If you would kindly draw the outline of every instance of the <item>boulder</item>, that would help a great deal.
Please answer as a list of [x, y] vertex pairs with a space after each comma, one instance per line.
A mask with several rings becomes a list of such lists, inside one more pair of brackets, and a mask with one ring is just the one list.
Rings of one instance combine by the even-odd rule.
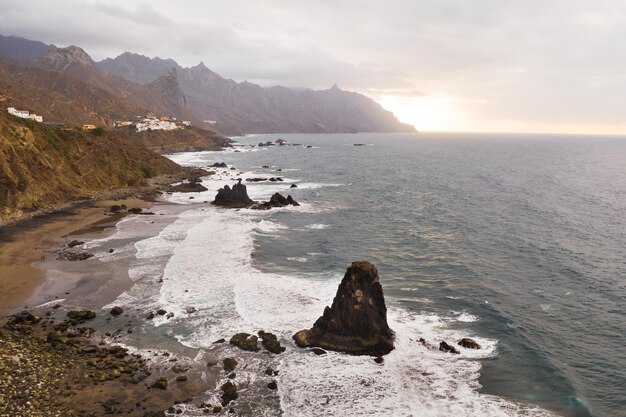
[[229, 343], [235, 346], [242, 350], [249, 351], [253, 351], [255, 352], [260, 350], [258, 346], [258, 337], [256, 336], [245, 333], [239, 333], [232, 336]]
[[444, 341], [441, 341], [439, 346], [439, 350], [445, 352], [447, 352], [455, 354], [460, 354], [460, 352], [454, 347], [448, 344]]
[[239, 179], [237, 184], [236, 184], [231, 188], [227, 185], [220, 189], [219, 189], [214, 201], [210, 204], [232, 208], [242, 208], [251, 206], [254, 202], [248, 197], [246, 186], [241, 183], [241, 179]]
[[69, 319], [69, 322], [73, 325], [81, 324], [86, 322], [86, 321], [94, 319], [96, 317], [96, 313], [92, 311], [88, 310], [78, 310], [74, 311], [70, 311], [66, 314]]
[[210, 166], [210, 167], [227, 168], [227, 164], [223, 162], [219, 162], [221, 163], [215, 163], [211, 165]]
[[225, 358], [223, 361], [223, 366], [225, 373], [229, 373], [235, 369], [238, 363], [234, 358]]
[[70, 248], [80, 245], [85, 243], [83, 241], [73, 240], [66, 245]]
[[382, 287], [380, 283], [377, 269], [370, 263], [366, 261], [355, 262], [348, 268], [344, 277], [339, 286], [331, 307], [326, 307], [322, 316], [315, 323], [311, 329], [298, 331], [293, 337], [298, 347], [316, 347], [358, 355], [365, 355], [382, 356], [394, 349], [394, 334], [388, 325], [386, 315], [386, 307]]
[[220, 387], [223, 392], [222, 397], [221, 395], [222, 401], [222, 406], [226, 406], [232, 401], [236, 400], [238, 397], [237, 389], [236, 385], [231, 382], [232, 381], [228, 381]]
[[260, 182], [267, 181], [267, 178], [255, 177], [253, 178], [248, 178], [247, 177], [246, 182]]
[[153, 382], [154, 383], [150, 386], [153, 388], [155, 388], [163, 390], [167, 389], [168, 384], [166, 378], [162, 377]]
[[277, 339], [276, 335], [275, 335], [262, 330], [258, 332], [259, 337], [261, 337], [262, 341], [261, 343], [264, 348], [270, 352], [275, 354], [279, 354], [285, 351], [287, 348], [283, 347]]
[[294, 182], [294, 184], [291, 184], [290, 188], [297, 188], [297, 186]]
[[481, 349], [481, 347], [477, 342], [470, 338], [461, 338], [463, 339], [459, 340], [457, 344], [465, 348], [474, 349]]
[[116, 306], [111, 309], [110, 314], [114, 316], [118, 316], [122, 314], [123, 313], [123, 309], [121, 307], [117, 306]]

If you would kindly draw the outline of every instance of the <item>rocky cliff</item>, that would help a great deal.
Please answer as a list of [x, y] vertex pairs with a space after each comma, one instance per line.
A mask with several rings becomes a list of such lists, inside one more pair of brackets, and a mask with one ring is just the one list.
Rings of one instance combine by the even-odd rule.
[[377, 270], [371, 263], [364, 261], [352, 262], [340, 284], [331, 307], [326, 307], [322, 316], [316, 321], [311, 329], [298, 331], [294, 336], [295, 343], [301, 347], [316, 347], [358, 355], [385, 355], [394, 349], [394, 335], [387, 322], [385, 301]]
[[175, 173], [181, 169], [177, 164], [128, 139], [118, 132], [104, 131], [87, 132], [79, 131], [55, 131], [39, 123], [14, 117], [0, 110], [0, 220], [16, 217], [31, 210], [42, 209], [62, 202], [91, 197], [100, 192], [112, 189], [145, 184], [147, 178], [157, 175]]

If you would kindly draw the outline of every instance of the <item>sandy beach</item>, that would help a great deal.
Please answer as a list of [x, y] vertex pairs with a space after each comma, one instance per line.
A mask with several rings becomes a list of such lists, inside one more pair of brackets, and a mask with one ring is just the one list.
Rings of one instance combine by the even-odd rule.
[[29, 298], [45, 281], [44, 271], [36, 267], [37, 263], [55, 256], [54, 252], [59, 246], [62, 241], [81, 234], [101, 231], [121, 218], [122, 214], [105, 213], [114, 204], [120, 205], [124, 204], [130, 207], [147, 208], [151, 206], [150, 202], [136, 198], [131, 198], [123, 200], [106, 200], [95, 202], [87, 207], [71, 208], [58, 213], [54, 213], [25, 220], [0, 228], [0, 315], [6, 315], [25, 303]]

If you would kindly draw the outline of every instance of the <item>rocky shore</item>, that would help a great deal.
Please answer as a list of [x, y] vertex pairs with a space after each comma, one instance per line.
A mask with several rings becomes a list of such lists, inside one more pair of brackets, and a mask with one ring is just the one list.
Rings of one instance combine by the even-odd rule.
[[[150, 200], [155, 198], [164, 192], [179, 191], [173, 184], [185, 181], [192, 183], [199, 177], [209, 175], [210, 172], [200, 168], [192, 167], [182, 167], [179, 173], [165, 174], [146, 179], [148, 185], [124, 188], [120, 188], [99, 192], [87, 199], [80, 199], [52, 205], [36, 210], [27, 212], [18, 217], [13, 217], [9, 219], [0, 219], [0, 227], [20, 222], [26, 220], [55, 213], [59, 213], [82, 207], [88, 207], [99, 201], [108, 200], [121, 200], [129, 198], [137, 198]], [[179, 187], [184, 190], [185, 187]]]

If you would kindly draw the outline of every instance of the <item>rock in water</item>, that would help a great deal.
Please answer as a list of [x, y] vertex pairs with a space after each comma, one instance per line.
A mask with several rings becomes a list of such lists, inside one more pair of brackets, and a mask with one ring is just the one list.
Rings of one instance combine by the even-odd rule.
[[242, 208], [250, 206], [255, 202], [248, 197], [246, 186], [241, 183], [241, 179], [239, 179], [237, 184], [233, 185], [232, 189], [227, 185], [220, 189], [219, 189], [214, 201], [210, 204], [232, 208]]
[[379, 281], [378, 271], [371, 263], [364, 261], [355, 262], [348, 268], [330, 308], [326, 307], [322, 316], [315, 323], [312, 329], [298, 331], [293, 337], [298, 347], [319, 347], [329, 350], [339, 351], [357, 355], [365, 355], [382, 356], [393, 350], [394, 334], [388, 325], [386, 315], [386, 307], [382, 287]]
[[474, 340], [470, 338], [461, 338], [463, 339], [459, 340], [457, 344], [465, 348], [474, 349], [481, 349], [481, 346]]

